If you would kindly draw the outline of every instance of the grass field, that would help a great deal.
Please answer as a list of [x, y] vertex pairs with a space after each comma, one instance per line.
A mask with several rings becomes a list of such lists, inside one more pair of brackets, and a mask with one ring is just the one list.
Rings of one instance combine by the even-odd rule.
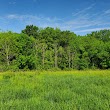
[[10, 72], [0, 73], [0, 110], [110, 110], [110, 71], [108, 70], [102, 71], [99, 70], [95, 71], [64, 71], [52, 72], [48, 71], [40, 72], [35, 71], [33, 72], [18, 72], [14, 73]]

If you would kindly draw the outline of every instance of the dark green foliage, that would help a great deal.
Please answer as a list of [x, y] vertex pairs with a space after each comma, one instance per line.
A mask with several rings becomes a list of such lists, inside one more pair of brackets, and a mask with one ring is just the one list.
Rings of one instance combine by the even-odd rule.
[[58, 68], [63, 70], [80, 69], [78, 70], [85, 69], [109, 69], [110, 67], [110, 30], [102, 30], [97, 32], [93, 32], [90, 34], [85, 35], [87, 36], [78, 36], [72, 32], [68, 31], [61, 31], [60, 29], [56, 28], [56, 29], [49, 27], [42, 29], [32, 25], [27, 25], [25, 29], [21, 31], [23, 32], [19, 34], [10, 32], [1, 32], [0, 35], [0, 71], [9, 70], [16, 70], [14, 71], [21, 69], [28, 70], [39, 69], [39, 70], [43, 69], [45, 70]]
[[29, 36], [34, 36], [32, 37], [37, 38], [39, 34], [39, 28], [35, 26], [31, 25], [27, 25], [26, 28], [27, 29], [22, 30], [22, 33], [27, 34]]

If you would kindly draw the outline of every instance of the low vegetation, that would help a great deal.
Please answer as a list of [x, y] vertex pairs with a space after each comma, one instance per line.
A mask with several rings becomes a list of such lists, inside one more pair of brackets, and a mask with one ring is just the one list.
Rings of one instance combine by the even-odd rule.
[[110, 71], [104, 70], [106, 71], [95, 70], [97, 71], [60, 71], [54, 72], [46, 71], [40, 72], [42, 71], [36, 71], [18, 72], [6, 72], [0, 73], [0, 110], [110, 110]]

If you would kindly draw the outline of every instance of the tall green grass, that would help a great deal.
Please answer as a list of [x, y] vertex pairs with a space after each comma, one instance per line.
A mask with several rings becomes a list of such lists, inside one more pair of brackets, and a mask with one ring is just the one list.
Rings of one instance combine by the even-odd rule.
[[98, 70], [96, 71], [64, 71], [52, 72], [48, 71], [40, 72], [33, 71], [35, 72], [18, 72], [14, 73], [10, 72], [0, 73], [0, 110], [110, 110], [110, 71], [102, 71]]

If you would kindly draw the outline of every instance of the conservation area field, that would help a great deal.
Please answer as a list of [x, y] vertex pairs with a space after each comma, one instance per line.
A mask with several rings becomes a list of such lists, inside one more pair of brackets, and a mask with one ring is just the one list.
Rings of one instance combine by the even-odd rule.
[[47, 71], [40, 72], [36, 71], [18, 72], [6, 72], [0, 73], [0, 110], [110, 110], [110, 70], [102, 70], [104, 71], [98, 70], [94, 70], [96, 71], [59, 71], [55, 72]]

